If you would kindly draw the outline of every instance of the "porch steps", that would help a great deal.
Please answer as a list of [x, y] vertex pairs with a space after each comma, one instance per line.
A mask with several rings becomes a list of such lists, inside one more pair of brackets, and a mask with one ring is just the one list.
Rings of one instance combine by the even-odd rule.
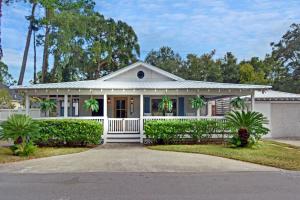
[[106, 140], [107, 143], [140, 143], [140, 134], [108, 134]]

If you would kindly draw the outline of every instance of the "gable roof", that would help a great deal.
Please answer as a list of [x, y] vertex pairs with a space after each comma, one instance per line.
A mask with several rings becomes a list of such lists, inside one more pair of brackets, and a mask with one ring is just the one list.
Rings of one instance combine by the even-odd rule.
[[180, 77], [166, 71], [152, 65], [140, 61], [120, 69], [105, 76], [97, 80], [100, 80], [105, 81], [117, 76], [130, 70], [141, 66], [160, 74], [164, 76], [174, 80], [177, 81], [183, 81], [184, 79]]

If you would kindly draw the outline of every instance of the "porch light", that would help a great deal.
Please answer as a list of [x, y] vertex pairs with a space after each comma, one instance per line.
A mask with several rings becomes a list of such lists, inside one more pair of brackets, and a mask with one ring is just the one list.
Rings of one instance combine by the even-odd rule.
[[130, 102], [130, 113], [132, 114], [134, 111], [134, 101], [133, 97], [131, 97]]
[[109, 105], [111, 102], [111, 101], [110, 97], [108, 97], [107, 102]]

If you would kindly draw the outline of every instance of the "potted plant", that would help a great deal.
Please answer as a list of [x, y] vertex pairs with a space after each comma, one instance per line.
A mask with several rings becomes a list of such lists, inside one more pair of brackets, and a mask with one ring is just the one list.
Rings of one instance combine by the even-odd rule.
[[163, 112], [163, 115], [166, 116], [171, 116], [173, 115], [172, 111], [173, 107], [173, 103], [171, 99], [169, 97], [165, 96], [163, 96], [162, 100], [159, 104], [158, 106], [159, 110], [159, 111]]
[[235, 109], [236, 110], [244, 110], [246, 109], [246, 105], [245, 100], [240, 98], [241, 97], [237, 97], [233, 99], [230, 101], [230, 103], [231, 107]]
[[91, 111], [92, 112], [98, 112], [99, 110], [99, 104], [97, 100], [93, 98], [91, 98], [84, 101], [84, 108]]
[[196, 110], [203, 108], [206, 104], [205, 99], [202, 97], [198, 96], [192, 99], [191, 100], [191, 105], [193, 109], [198, 109]]
[[45, 113], [45, 117], [50, 115], [49, 114], [49, 113], [55, 111], [56, 107], [56, 103], [55, 100], [51, 99], [44, 99], [40, 100], [40, 107], [41, 111]]

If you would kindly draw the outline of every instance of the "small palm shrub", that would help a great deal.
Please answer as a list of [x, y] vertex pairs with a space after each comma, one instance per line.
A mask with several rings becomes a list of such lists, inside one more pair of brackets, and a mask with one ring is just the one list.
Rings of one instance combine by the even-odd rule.
[[32, 120], [32, 118], [26, 115], [16, 114], [15, 115], [11, 115], [7, 120], [1, 124], [2, 129], [0, 135], [0, 139], [2, 139], [6, 140], [11, 139], [15, 141], [15, 145], [11, 147], [12, 152], [13, 150], [14, 155], [24, 155], [26, 156], [34, 152], [34, 146], [32, 142], [36, 138], [38, 137], [39, 131], [39, 127], [36, 122]]
[[248, 111], [249, 112], [241, 111], [232, 111], [226, 115], [227, 124], [230, 129], [235, 133], [234, 135], [229, 142], [233, 145], [238, 147], [242, 147], [246, 146], [250, 143], [251, 144], [256, 143], [262, 136], [267, 134], [269, 131], [269, 129], [263, 126], [268, 123], [268, 122], [267, 118], [263, 116], [264, 115], [258, 112]]
[[14, 155], [19, 156], [28, 156], [32, 155], [36, 150], [37, 148], [38, 147], [34, 145], [33, 142], [30, 141], [30, 142], [18, 144], [16, 144], [10, 147], [10, 148], [12, 151]]
[[99, 105], [97, 100], [93, 98], [91, 98], [84, 101], [84, 108], [93, 112], [98, 112], [99, 110]]

